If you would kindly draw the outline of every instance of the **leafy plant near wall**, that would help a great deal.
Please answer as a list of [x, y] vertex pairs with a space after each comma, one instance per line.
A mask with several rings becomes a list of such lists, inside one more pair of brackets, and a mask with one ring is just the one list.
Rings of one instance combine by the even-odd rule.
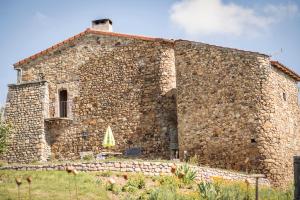
[[84, 155], [82, 159], [85, 161], [90, 161], [94, 160], [94, 156], [92, 155], [85, 155], [85, 157]]
[[129, 179], [122, 189], [122, 191], [133, 192], [137, 190], [145, 188], [145, 177], [143, 175], [139, 174], [139, 175], [132, 177]]
[[10, 124], [5, 123], [2, 116], [3, 116], [4, 109], [2, 108], [0, 108], [0, 153], [1, 155], [4, 151], [5, 152], [7, 145], [7, 139], [8, 135], [11, 130], [11, 128], [12, 128]]
[[178, 168], [177, 169], [175, 173], [175, 174], [178, 178], [182, 180], [182, 182], [186, 184], [190, 184], [195, 180], [196, 176], [196, 171], [192, 170], [187, 164], [185, 164], [183, 165]]
[[198, 184], [198, 187], [201, 199], [208, 200], [215, 200], [220, 199], [221, 195], [220, 192], [220, 188], [216, 185], [212, 183], [206, 182], [200, 182], [202, 183]]

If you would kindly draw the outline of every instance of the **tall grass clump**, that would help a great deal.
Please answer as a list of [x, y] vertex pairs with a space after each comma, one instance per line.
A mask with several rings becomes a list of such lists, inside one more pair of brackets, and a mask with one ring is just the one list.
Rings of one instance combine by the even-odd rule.
[[[225, 180], [219, 177], [215, 177], [212, 182], [206, 182], [204, 181], [198, 184], [198, 188], [199, 194], [201, 200], [255, 200], [255, 189], [253, 185], [251, 186], [248, 180], [244, 182], [240, 181], [235, 181]], [[270, 187], [264, 186], [260, 186], [259, 193], [259, 200], [293, 200], [293, 189], [289, 188], [288, 190], [274, 189]]]
[[178, 178], [182, 180], [182, 182], [186, 184], [189, 184], [193, 183], [196, 177], [196, 171], [192, 170], [187, 164], [183, 164], [185, 165], [182, 165], [178, 168], [177, 169], [175, 173], [175, 174]]
[[121, 188], [117, 185], [115, 179], [113, 178], [109, 178], [108, 183], [106, 186], [106, 190], [110, 191], [117, 195], [118, 194], [121, 192]]
[[140, 189], [146, 188], [145, 187], [146, 183], [145, 182], [145, 177], [142, 175], [140, 174], [129, 178], [126, 184], [123, 186], [122, 191], [127, 192], [134, 192]]

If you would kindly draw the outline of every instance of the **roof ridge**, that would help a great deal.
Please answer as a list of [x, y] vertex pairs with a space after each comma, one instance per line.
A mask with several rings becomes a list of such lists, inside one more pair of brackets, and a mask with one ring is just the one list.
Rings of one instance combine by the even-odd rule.
[[87, 28], [86, 30], [75, 35], [66, 39], [51, 46], [50, 47], [43, 50], [28, 57], [21, 60], [14, 64], [12, 65], [15, 67], [35, 59], [40, 56], [45, 54], [49, 52], [49, 51], [59, 47], [84, 35], [89, 34], [93, 34], [106, 35], [110, 36], [123, 37], [137, 39], [152, 41], [161, 41], [174, 42], [171, 40], [160, 38], [151, 37], [139, 35], [133, 35], [120, 33], [112, 32], [108, 32], [104, 31], [94, 30], [90, 28]]
[[299, 81], [300, 81], [300, 75], [298, 74], [294, 71], [289, 68], [278, 61], [272, 61], [271, 59], [270, 63], [271, 61], [271, 65], [275, 67], [279, 70], [283, 72], [293, 78], [294, 80]]
[[[161, 38], [152, 37], [137, 35], [133, 35], [120, 33], [112, 32], [108, 32], [96, 30], [90, 29], [92, 28], [87, 28], [86, 30], [55, 44], [48, 48], [32, 55], [17, 62], [17, 63], [13, 64], [14, 68], [24, 63], [30, 62], [30, 61], [35, 59], [49, 52], [50, 51], [55, 49], [69, 42], [74, 40], [87, 34], [93, 34], [106, 35], [119, 37], [123, 37], [137, 39], [152, 41], [163, 41], [173, 43], [175, 42], [172, 40]], [[272, 66], [276, 67], [278, 69], [291, 77], [296, 81], [300, 81], [300, 75], [299, 75], [295, 72], [284, 65], [277, 61], [270, 61]], [[224, 48], [228, 47], [224, 47], [215, 45], [210, 45], [213, 46]], [[181, 41], [181, 39], [177, 40], [174, 40], [177, 41]], [[182, 40], [185, 41], [190, 41], [188, 40]], [[255, 53], [259, 53], [257, 52], [252, 52]], [[191, 41], [189, 42], [193, 42], [195, 41]], [[205, 45], [209, 45], [211, 44], [207, 44]], [[235, 48], [231, 48], [229, 49], [233, 49]], [[244, 51], [246, 50], [242, 50], [240, 51]], [[250, 51], [245, 51], [248, 52]]]

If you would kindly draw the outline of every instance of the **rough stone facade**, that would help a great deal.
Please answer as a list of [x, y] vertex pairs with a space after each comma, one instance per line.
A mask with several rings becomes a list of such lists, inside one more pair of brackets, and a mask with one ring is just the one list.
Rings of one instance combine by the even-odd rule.
[[177, 106], [180, 155], [186, 150], [192, 157], [195, 153], [200, 156], [200, 163], [209, 165], [238, 170], [255, 170], [259, 163], [260, 155], [258, 152], [256, 140], [260, 125], [259, 116], [262, 107], [260, 99], [262, 95], [261, 91], [262, 79], [266, 76], [264, 73], [263, 65], [268, 65], [268, 58], [263, 55], [231, 49], [223, 48], [205, 44], [187, 41], [177, 41], [175, 46], [176, 52], [177, 88]]
[[9, 162], [23, 162], [46, 161], [50, 153], [50, 147], [46, 140], [44, 125], [44, 120], [47, 116], [47, 104], [47, 96], [46, 96], [48, 88], [47, 82], [43, 81], [44, 82], [35, 82], [19, 85], [9, 85], [9, 91], [5, 110], [6, 112], [6, 122], [13, 125], [13, 133], [9, 135], [9, 146], [7, 152], [6, 157]]
[[267, 78], [265, 84], [263, 85], [264, 103], [264, 108], [262, 113], [263, 119], [262, 130], [257, 139], [259, 152], [263, 159], [261, 172], [267, 174], [270, 179], [277, 185], [287, 185], [293, 178], [293, 156], [300, 155], [300, 110], [298, 97], [299, 97], [297, 82], [286, 74], [273, 67], [269, 66], [267, 69]]
[[[96, 154], [103, 151], [102, 142], [105, 131], [109, 124], [112, 128], [117, 144], [114, 151], [124, 152], [125, 149], [133, 146], [142, 147], [143, 151], [143, 156], [157, 158], [170, 158], [170, 140], [171, 135], [177, 136], [175, 93], [175, 76], [174, 53], [171, 43], [161, 40], [157, 41], [139, 40], [121, 37], [115, 37], [90, 34], [58, 49], [46, 56], [31, 63], [21, 66], [22, 72], [22, 84], [43, 80], [47, 81], [49, 89], [49, 118], [45, 119], [45, 133], [51, 147], [52, 157], [59, 159], [74, 159], [79, 157], [79, 153], [83, 151], [92, 151]], [[59, 118], [59, 93], [62, 89], [68, 91], [67, 111], [67, 118]], [[89, 135], [85, 138], [81, 137], [84, 132]], [[23, 104], [31, 105], [25, 101]], [[44, 120], [35, 115], [40, 120]]]
[[[297, 98], [298, 92], [297, 83], [300, 79], [298, 75], [283, 66], [274, 65], [266, 55], [183, 40], [170, 40], [88, 30], [35, 55], [15, 64], [15, 68], [20, 72], [19, 83], [9, 87], [8, 99], [6, 109], [6, 117], [15, 127], [6, 157], [9, 162], [29, 162], [54, 158], [62, 160], [79, 158], [80, 152], [92, 151], [96, 154], [104, 150], [101, 145], [106, 127], [111, 126], [117, 143], [114, 151], [122, 152], [131, 147], [142, 147], [142, 157], [167, 159], [176, 156], [178, 149], [180, 158], [183, 159], [185, 150], [189, 156], [199, 155], [199, 164], [250, 172], [261, 172], [267, 175], [275, 185], [286, 184], [292, 177], [292, 156], [299, 153], [300, 127], [299, 121], [300, 113]], [[22, 140], [30, 141], [24, 144]], [[287, 170], [280, 166], [287, 166]]]
[[299, 128], [300, 111], [299, 110], [297, 81], [272, 66], [268, 56], [262, 54], [250, 52], [187, 41], [175, 41], [175, 51], [177, 79], [177, 107], [179, 142], [180, 156], [186, 150], [190, 156], [199, 155], [201, 164], [235, 170], [262, 173], [266, 174], [275, 185], [285, 185], [292, 180], [293, 173], [292, 168], [293, 156], [299, 154], [300, 133]]

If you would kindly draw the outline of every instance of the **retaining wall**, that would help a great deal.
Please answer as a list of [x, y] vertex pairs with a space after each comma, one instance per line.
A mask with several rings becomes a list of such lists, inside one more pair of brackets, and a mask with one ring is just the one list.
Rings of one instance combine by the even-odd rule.
[[[171, 167], [174, 163], [154, 162], [127, 161], [123, 162], [117, 161], [108, 161], [106, 162], [78, 163], [51, 164], [33, 165], [13, 165], [1, 167], [0, 170], [22, 170], [27, 171], [33, 170], [42, 171], [65, 170], [66, 166], [73, 166], [76, 170], [81, 171], [108, 171], [121, 172], [142, 173], [145, 175], [153, 176], [164, 175], [171, 175]], [[252, 184], [256, 181], [252, 174], [247, 174], [241, 173], [225, 170], [200, 166], [196, 166], [190, 165], [191, 168], [197, 172], [196, 180], [205, 180], [209, 181], [216, 177], [220, 177], [227, 180], [238, 181], [245, 181], [246, 179]], [[263, 178], [259, 179], [260, 184], [269, 185], [268, 179]], [[183, 163], [175, 163], [178, 167]]]

